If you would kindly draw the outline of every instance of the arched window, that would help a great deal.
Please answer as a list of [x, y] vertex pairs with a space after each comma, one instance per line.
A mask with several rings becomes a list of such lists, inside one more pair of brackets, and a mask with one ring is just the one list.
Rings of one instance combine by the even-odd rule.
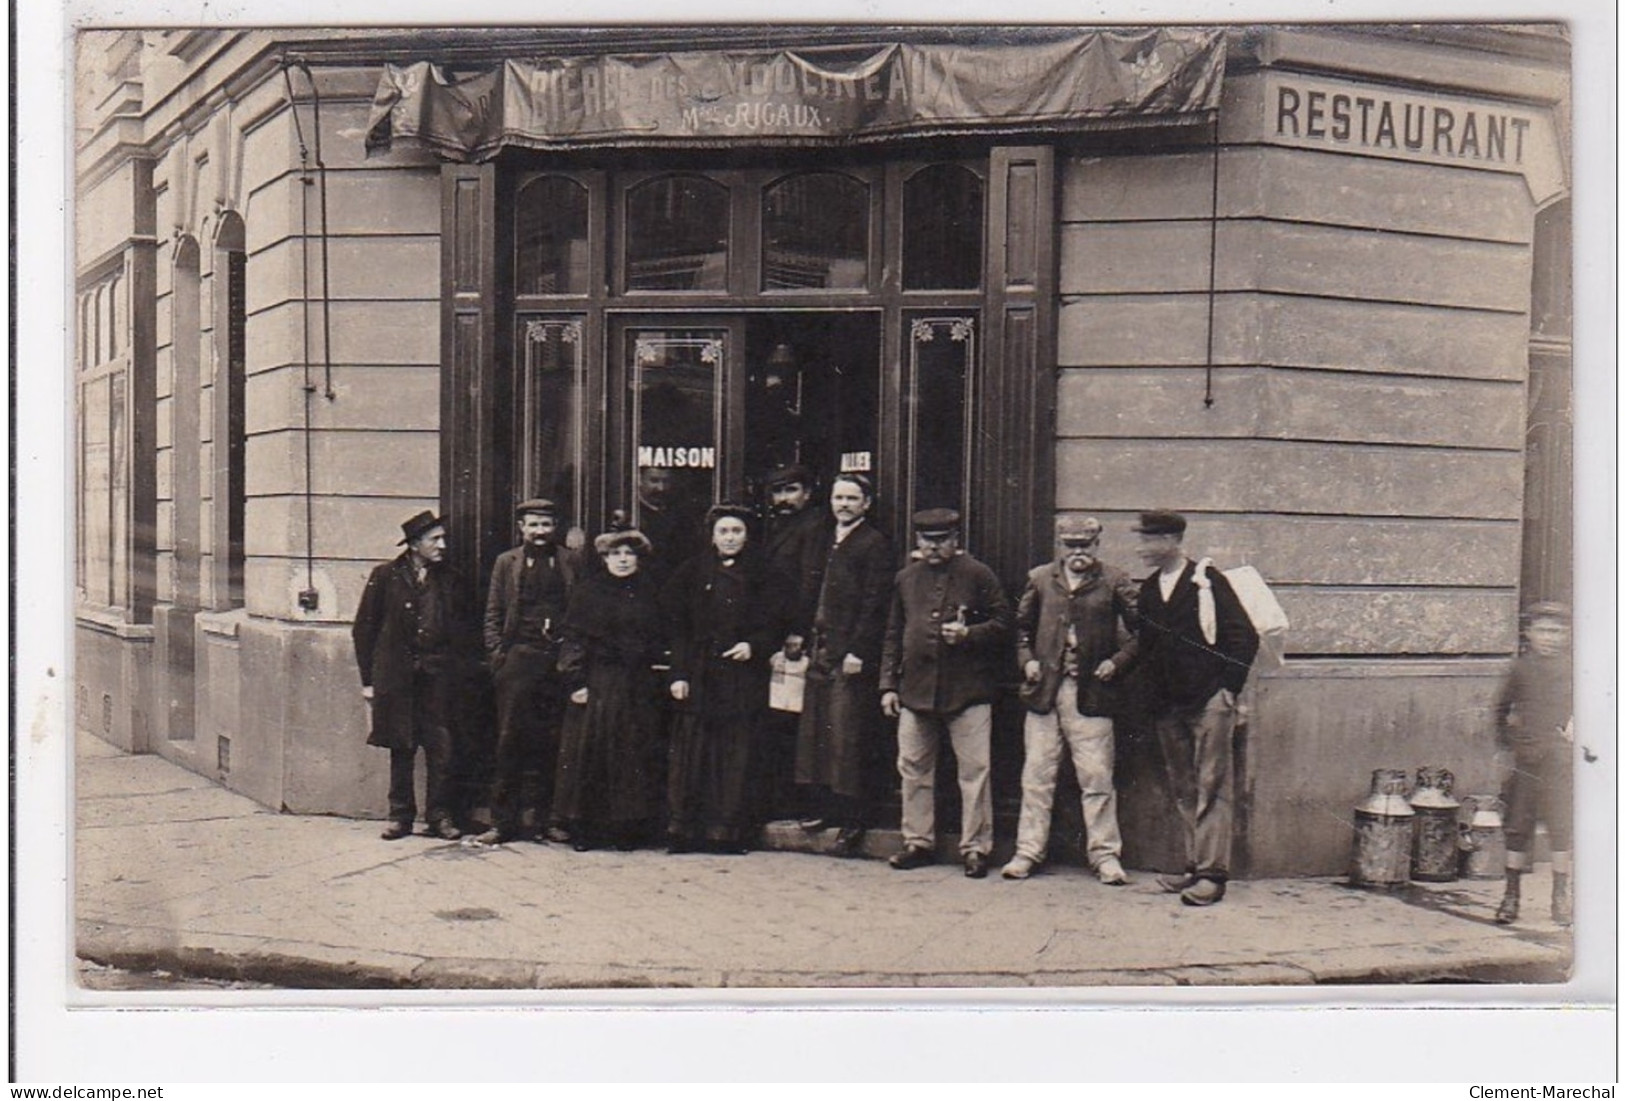
[[528, 183], [520, 190], [516, 204], [515, 269], [515, 293], [519, 295], [583, 295], [589, 293], [589, 196], [587, 188], [570, 178], [546, 175]]
[[903, 282], [906, 290], [974, 289], [980, 285], [983, 256], [984, 185], [980, 175], [958, 164], [941, 164], [923, 168], [910, 177], [904, 185], [903, 208]]
[[201, 319], [200, 251], [196, 241], [188, 236], [178, 243], [175, 254], [171, 304], [172, 362], [173, 366], [171, 471], [174, 571], [173, 603], [183, 607], [198, 608], [199, 602], [201, 488], [200, 361]]
[[862, 288], [867, 284], [870, 196], [866, 183], [837, 172], [806, 172], [783, 178], [764, 189], [762, 203], [763, 289], [837, 289]]
[[726, 186], [700, 175], [670, 175], [647, 180], [628, 190], [626, 198], [626, 286], [629, 291], [722, 291], [728, 289], [729, 195]]
[[118, 357], [122, 341], [119, 326], [119, 301], [123, 282], [115, 276], [107, 285], [106, 334], [106, 358], [110, 360]]

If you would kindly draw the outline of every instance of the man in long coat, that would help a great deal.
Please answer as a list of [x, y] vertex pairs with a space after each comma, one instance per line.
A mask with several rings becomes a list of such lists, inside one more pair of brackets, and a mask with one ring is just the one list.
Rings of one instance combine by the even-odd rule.
[[1226, 893], [1233, 829], [1233, 737], [1238, 701], [1260, 642], [1256, 631], [1228, 580], [1205, 559], [1199, 564], [1186, 557], [1182, 543], [1187, 521], [1178, 513], [1157, 510], [1140, 514], [1138, 556], [1153, 571], [1142, 583], [1138, 601], [1140, 664], [1171, 793], [1184, 826], [1187, 867], [1184, 874], [1159, 876], [1158, 884], [1194, 907], [1219, 903]]
[[812, 617], [805, 705], [798, 733], [796, 779], [805, 789], [806, 806], [815, 808], [801, 824], [810, 831], [838, 825], [837, 854], [856, 855], [865, 831], [865, 759], [878, 728], [877, 698], [879, 666], [895, 560], [890, 540], [866, 519], [873, 502], [872, 484], [862, 475], [843, 474], [830, 487], [830, 504], [835, 523], [827, 531], [823, 569]]
[[[808, 654], [807, 641], [810, 636], [834, 521], [828, 510], [813, 503], [817, 480], [808, 466], [797, 464], [773, 470], [764, 481], [769, 498], [765, 554], [769, 565], [789, 585], [784, 597], [788, 626], [786, 635], [773, 645], [784, 656], [770, 655], [775, 662], [798, 663]], [[793, 812], [795, 760], [800, 711], [770, 710], [763, 722], [757, 772], [758, 814], [764, 821]]]
[[[556, 505], [539, 497], [521, 502], [516, 509], [522, 543], [500, 554], [494, 563], [484, 616], [483, 641], [493, 677], [497, 725], [494, 784], [491, 794], [492, 828], [477, 839], [484, 844], [498, 844], [520, 836], [528, 813], [538, 841], [546, 837], [564, 704], [564, 682], [558, 670], [559, 642], [569, 596], [583, 569], [578, 553], [560, 544]], [[554, 838], [562, 836], [554, 824]]]
[[453, 841], [462, 835], [454, 821], [450, 788], [454, 736], [472, 642], [470, 621], [463, 606], [456, 578], [445, 564], [445, 527], [431, 511], [423, 511], [403, 523], [405, 553], [373, 569], [365, 587], [351, 632], [364, 695], [371, 708], [370, 744], [390, 750], [389, 824], [380, 836], [389, 841], [409, 836], [417, 813], [413, 779], [417, 749], [424, 750], [427, 786], [425, 815], [430, 835]]

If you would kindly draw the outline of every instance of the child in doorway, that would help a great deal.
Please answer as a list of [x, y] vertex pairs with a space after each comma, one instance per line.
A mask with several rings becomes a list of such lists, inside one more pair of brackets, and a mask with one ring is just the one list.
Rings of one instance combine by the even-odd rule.
[[1560, 603], [1544, 602], [1531, 605], [1525, 613], [1526, 652], [1517, 657], [1498, 697], [1495, 712], [1498, 749], [1512, 756], [1512, 770], [1505, 794], [1507, 806], [1506, 836], [1507, 848], [1505, 892], [1494, 916], [1498, 924], [1512, 924], [1519, 916], [1521, 875], [1528, 869], [1537, 821], [1545, 823], [1552, 848], [1552, 921], [1559, 926], [1572, 925], [1573, 749], [1571, 625], [1569, 609]]

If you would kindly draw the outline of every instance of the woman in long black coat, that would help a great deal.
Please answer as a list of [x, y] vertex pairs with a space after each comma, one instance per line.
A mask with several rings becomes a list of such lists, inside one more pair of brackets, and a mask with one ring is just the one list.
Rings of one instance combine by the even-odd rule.
[[662, 593], [672, 654], [670, 693], [676, 707], [669, 745], [668, 773], [669, 849], [674, 852], [701, 850], [741, 854], [748, 848], [752, 803], [749, 787], [755, 745], [767, 708], [770, 655], [783, 640], [787, 628], [793, 582], [771, 568], [749, 543], [746, 508], [720, 504], [707, 515], [712, 547], [680, 564]]
[[650, 541], [635, 529], [598, 535], [593, 546], [603, 560], [604, 570], [595, 570], [573, 590], [563, 624], [559, 666], [571, 695], [562, 731], [555, 785], [554, 808], [579, 852], [608, 843], [624, 850], [636, 847], [659, 817], [658, 759], [662, 713], [660, 673], [653, 667], [664, 657], [665, 643], [658, 591], [650, 577], [639, 568], [650, 552]]

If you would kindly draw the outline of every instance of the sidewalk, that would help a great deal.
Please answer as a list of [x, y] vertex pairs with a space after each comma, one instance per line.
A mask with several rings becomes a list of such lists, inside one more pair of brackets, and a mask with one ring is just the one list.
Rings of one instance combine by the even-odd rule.
[[420, 837], [383, 843], [376, 822], [274, 814], [154, 755], [132, 756], [83, 734], [77, 743], [76, 912], [78, 956], [102, 965], [311, 988], [675, 988], [1149, 986], [1562, 980], [1570, 964], [1571, 937], [1548, 921], [1549, 871], [1543, 867], [1525, 880], [1527, 920], [1511, 928], [1491, 923], [1499, 881], [1461, 881], [1386, 893], [1351, 889], [1330, 878], [1234, 882], [1224, 903], [1204, 910], [1185, 907], [1140, 872], [1126, 888], [1104, 888], [1081, 867], [1057, 867], [1023, 882], [967, 879], [950, 863], [901, 874], [874, 860], [839, 860], [791, 852], [670, 856], [660, 851], [574, 853], [564, 846], [521, 843], [492, 848]]

